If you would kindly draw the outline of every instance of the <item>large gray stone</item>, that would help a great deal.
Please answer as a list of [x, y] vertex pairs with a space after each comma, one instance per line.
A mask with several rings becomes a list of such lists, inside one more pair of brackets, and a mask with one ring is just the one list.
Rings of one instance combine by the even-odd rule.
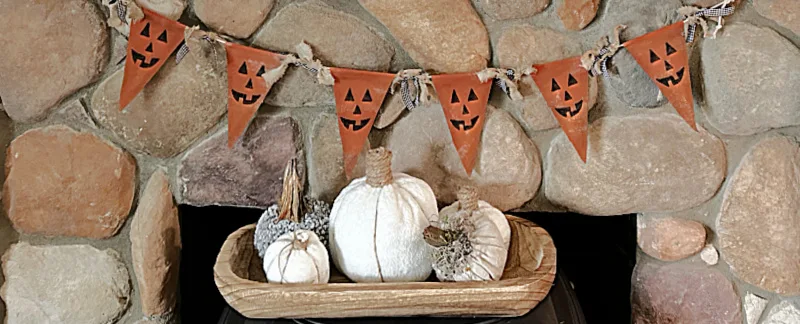
[[504, 20], [526, 18], [541, 12], [550, 4], [550, 0], [481, 0], [481, 8], [490, 16], [495, 19]]
[[[309, 136], [310, 148], [308, 155], [308, 168], [309, 172], [308, 179], [309, 184], [308, 195], [314, 198], [331, 202], [336, 198], [341, 190], [350, 182], [345, 175], [342, 145], [338, 125], [338, 118], [331, 114], [321, 114], [317, 119]], [[359, 178], [365, 176], [366, 153], [370, 147], [368, 139], [353, 171], [353, 178]]]
[[15, 139], [9, 147], [6, 164], [7, 176], [3, 189], [3, 201], [4, 209], [17, 230], [22, 232], [56, 236], [72, 236], [92, 238], [107, 238], [115, 235], [124, 224], [131, 208], [135, 192], [136, 165], [132, 156], [123, 150], [91, 133], [77, 132], [65, 126], [58, 125], [29, 130]]
[[[583, 54], [579, 43], [566, 34], [545, 28], [539, 28], [528, 25], [519, 25], [506, 29], [501, 36], [496, 46], [495, 53], [499, 66], [507, 68], [523, 69], [533, 65], [555, 61]], [[520, 79], [519, 90], [524, 99], [514, 101], [506, 100], [505, 108], [515, 114], [526, 128], [533, 131], [544, 130], [559, 127], [558, 123], [531, 76], [524, 76]], [[596, 101], [598, 88], [596, 78], [589, 78], [590, 90], [589, 110], [593, 108]]]
[[778, 304], [773, 307], [765, 318], [762, 324], [791, 324], [800, 323], [800, 307], [798, 307], [796, 302], [793, 302], [789, 300], [784, 300]]
[[0, 43], [3, 47], [0, 56], [0, 94], [3, 99], [3, 107], [11, 118], [20, 122], [31, 122], [43, 119], [64, 98], [95, 80], [99, 76], [106, 64], [109, 50], [109, 41], [103, 16], [93, 2], [86, 0], [47, 0], [39, 1], [17, 0], [2, 0], [0, 4], [0, 30]]
[[169, 179], [163, 170], [157, 170], [150, 178], [139, 201], [139, 205], [132, 221], [130, 234], [131, 252], [134, 270], [138, 282], [139, 294], [142, 304], [142, 312], [149, 316], [170, 314], [174, 309], [177, 298], [178, 273], [180, 261], [181, 237], [178, 214], [169, 185]]
[[287, 162], [294, 157], [299, 159], [298, 165], [304, 165], [301, 147], [301, 142], [298, 125], [290, 118], [256, 117], [251, 123], [245, 134], [231, 150], [227, 146], [227, 129], [222, 129], [187, 152], [180, 162], [178, 173], [178, 181], [183, 203], [198, 206], [219, 205], [266, 208], [276, 202], [282, 191], [282, 178]]
[[91, 108], [94, 115], [101, 127], [111, 130], [120, 141], [137, 150], [152, 156], [164, 158], [172, 157], [185, 150], [198, 138], [218, 122], [220, 118], [226, 111], [227, 95], [227, 82], [224, 50], [217, 44], [210, 44], [204, 41], [188, 41], [191, 51], [179, 65], [175, 63], [174, 57], [168, 58], [163, 67], [123, 111], [119, 111], [119, 97], [123, 76], [123, 69], [119, 70], [99, 85], [93, 94]]
[[647, 263], [637, 265], [633, 275], [632, 286], [633, 291], [632, 300], [633, 324], [674, 324], [678, 323], [705, 324], [742, 324], [742, 318], [739, 298], [731, 282], [720, 272], [711, 268], [674, 263], [661, 266]]
[[738, 23], [727, 25], [714, 42], [705, 42], [702, 51], [706, 101], [705, 110], [709, 123], [724, 134], [739, 135], [750, 135], [771, 129], [800, 124], [800, 50], [791, 43], [769, 28]]
[[272, 8], [274, 0], [195, 0], [193, 3], [194, 10], [199, 19], [208, 26], [218, 32], [223, 33], [238, 38], [248, 38], [264, 21]]
[[489, 38], [485, 27], [469, 1], [459, 0], [359, 0], [359, 3], [385, 25], [411, 58], [427, 70], [440, 73], [475, 72], [485, 68], [490, 57]]
[[722, 141], [703, 129], [695, 132], [676, 114], [667, 113], [624, 117], [605, 117], [593, 122], [589, 127], [587, 161], [583, 163], [564, 134], [557, 135], [553, 140], [546, 159], [545, 176], [545, 194], [550, 201], [576, 212], [589, 215], [616, 215], [640, 212], [660, 212], [684, 210], [701, 204], [715, 195], [726, 175], [726, 154]]
[[[390, 44], [358, 18], [331, 8], [316, 0], [286, 5], [254, 36], [253, 44], [259, 47], [281, 52], [296, 52], [296, 46], [305, 41], [313, 49], [315, 58], [319, 59], [327, 66], [378, 71], [388, 71], [395, 50]], [[300, 68], [290, 68], [281, 80], [274, 85], [264, 102], [270, 105], [294, 107], [328, 105], [334, 105], [333, 95], [330, 87], [318, 84], [314, 75]]]
[[730, 266], [735, 275], [748, 283], [779, 294], [793, 295], [800, 293], [800, 220], [800, 172], [800, 148], [795, 141], [783, 137], [774, 137], [761, 141], [748, 152], [730, 179], [725, 190], [717, 224], [717, 232], [723, 258]]
[[[678, 20], [676, 10], [682, 6], [681, 0], [640, 1], [642, 0], [611, 0], [606, 3], [601, 26], [603, 31], [610, 34], [617, 25], [625, 25], [629, 27], [622, 32], [622, 42], [626, 41], [656, 30]], [[641, 68], [632, 56], [626, 50], [622, 49], [609, 61], [609, 68], [611, 76], [607, 83], [619, 99], [633, 107], [657, 107], [667, 103], [666, 99], [658, 100], [659, 89], [648, 75]]]
[[753, 0], [754, 6], [758, 13], [768, 18], [773, 20], [783, 27], [788, 29], [800, 36], [800, 7], [795, 0]]
[[130, 303], [131, 288], [129, 275], [117, 252], [111, 249], [102, 251], [88, 245], [44, 246], [32, 246], [27, 243], [14, 244], [3, 256], [3, 272], [7, 281], [0, 289], [0, 295], [8, 308], [7, 323], [52, 323], [75, 324], [102, 324], [113, 323], [122, 316]]
[[471, 177], [467, 176], [452, 141], [441, 106], [437, 103], [432, 103], [428, 106], [419, 107], [395, 123], [386, 137], [384, 145], [393, 152], [393, 171], [409, 174], [424, 180], [431, 186], [441, 204], [449, 204], [456, 200], [456, 195], [459, 185], [470, 184], [476, 186], [481, 199], [502, 210], [508, 210], [520, 207], [535, 196], [541, 181], [541, 164], [537, 147], [526, 135], [516, 121], [507, 112], [487, 106], [487, 116], [476, 164]]

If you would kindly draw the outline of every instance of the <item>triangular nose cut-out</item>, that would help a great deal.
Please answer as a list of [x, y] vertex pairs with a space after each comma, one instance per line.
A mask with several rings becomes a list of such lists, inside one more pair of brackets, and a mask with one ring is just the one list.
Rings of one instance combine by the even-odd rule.
[[665, 61], [665, 70], [668, 71], [672, 70], [673, 68], [673, 66], [667, 61]]
[[462, 113], [463, 115], [467, 115], [470, 114], [470, 113], [466, 105], [463, 105]]
[[572, 98], [568, 91], [565, 91], [565, 96], [564, 100], [567, 101], [572, 100]]
[[669, 43], [666, 43], [666, 53], [667, 55], [671, 55], [677, 52]]
[[247, 63], [243, 62], [238, 71], [238, 73], [247, 75], [246, 74], [248, 73], [246, 64]]
[[451, 97], [451, 103], [460, 103], [460, 99], [459, 101], [457, 94], [455, 90], [453, 90]]
[[650, 63], [653, 63], [659, 61], [660, 59], [651, 49], [650, 51]]
[[253, 86], [252, 79], [248, 79], [248, 82], [245, 87], [249, 89], [253, 89]]
[[361, 115], [362, 113], [359, 106], [357, 105], [356, 104], [355, 110], [353, 112], [354, 115]]
[[151, 53], [153, 53], [153, 46], [151, 42], [146, 48], [145, 51]]
[[348, 101], [350, 102], [354, 101], [354, 97], [353, 97], [351, 89], [348, 89], [348, 91], [344, 100], [344, 101]]

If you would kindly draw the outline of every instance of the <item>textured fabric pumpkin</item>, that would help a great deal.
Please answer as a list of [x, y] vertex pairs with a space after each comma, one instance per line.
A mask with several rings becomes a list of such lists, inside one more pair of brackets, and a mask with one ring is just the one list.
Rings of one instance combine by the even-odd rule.
[[458, 193], [458, 201], [442, 210], [439, 215], [431, 219], [432, 226], [426, 229], [424, 233], [427, 242], [436, 248], [433, 254], [433, 267], [439, 280], [444, 281], [479, 281], [498, 280], [502, 277], [507, 257], [511, 234], [510, 226], [503, 213], [485, 202], [477, 200], [477, 193], [474, 187], [462, 187]]
[[431, 270], [431, 247], [426, 243], [422, 234], [424, 229], [429, 225], [428, 216], [437, 214], [437, 205], [433, 191], [424, 181], [401, 173], [392, 174], [390, 166], [391, 160], [391, 153], [383, 148], [368, 151], [367, 158], [367, 177], [354, 180], [344, 189], [336, 199], [333, 205], [330, 218], [329, 241], [332, 257], [335, 264], [347, 277], [356, 282], [390, 282], [421, 281], [429, 277]]
[[328, 283], [330, 276], [330, 270], [328, 252], [315, 233], [307, 230], [299, 230], [283, 235], [268, 247], [265, 254], [263, 266], [267, 279], [271, 283]]

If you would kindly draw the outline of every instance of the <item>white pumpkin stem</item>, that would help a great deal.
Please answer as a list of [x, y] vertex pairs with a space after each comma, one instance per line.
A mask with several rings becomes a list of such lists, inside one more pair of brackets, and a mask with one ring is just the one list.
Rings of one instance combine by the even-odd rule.
[[392, 183], [393, 179], [391, 167], [391, 163], [392, 153], [383, 147], [381, 147], [367, 151], [367, 158], [366, 183], [373, 187], [382, 187], [388, 184]]
[[295, 233], [293, 234], [294, 238], [292, 244], [293, 248], [299, 250], [306, 250], [309, 244], [309, 239], [310, 239], [308, 235], [304, 233], [300, 233], [300, 234]]
[[477, 189], [473, 186], [462, 186], [457, 193], [457, 197], [459, 204], [459, 210], [466, 211], [470, 212], [478, 210], [478, 196]]
[[300, 222], [299, 221], [300, 194], [302, 190], [302, 184], [297, 173], [297, 161], [293, 158], [288, 162], [284, 173], [282, 193], [279, 202], [279, 212], [278, 220], [288, 219], [296, 223]]

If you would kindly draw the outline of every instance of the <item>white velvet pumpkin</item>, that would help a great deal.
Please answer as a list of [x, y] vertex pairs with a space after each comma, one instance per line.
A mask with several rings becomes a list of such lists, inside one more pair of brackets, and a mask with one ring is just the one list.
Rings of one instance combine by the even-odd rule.
[[328, 283], [330, 276], [330, 269], [328, 252], [315, 233], [307, 230], [298, 230], [280, 236], [274, 243], [270, 244], [265, 253], [263, 266], [267, 279], [271, 283]]
[[343, 189], [333, 204], [330, 217], [329, 240], [332, 258], [335, 264], [342, 273], [355, 282], [401, 282], [425, 280], [431, 273], [432, 249], [424, 240], [422, 232], [429, 225], [428, 216], [437, 214], [437, 203], [432, 189], [422, 180], [400, 173], [392, 174], [389, 165], [392, 154], [381, 147], [367, 152], [367, 177], [356, 179]]
[[[477, 194], [474, 188], [466, 187], [459, 190], [459, 201], [442, 209], [437, 217], [431, 218], [431, 223], [440, 225], [449, 230], [464, 231], [460, 242], [454, 242], [447, 246], [437, 248], [438, 255], [433, 266], [439, 280], [446, 281], [478, 281], [499, 280], [502, 276], [507, 258], [511, 235], [511, 230], [507, 220], [503, 213], [486, 202], [477, 200]], [[471, 203], [464, 200], [473, 199]]]

